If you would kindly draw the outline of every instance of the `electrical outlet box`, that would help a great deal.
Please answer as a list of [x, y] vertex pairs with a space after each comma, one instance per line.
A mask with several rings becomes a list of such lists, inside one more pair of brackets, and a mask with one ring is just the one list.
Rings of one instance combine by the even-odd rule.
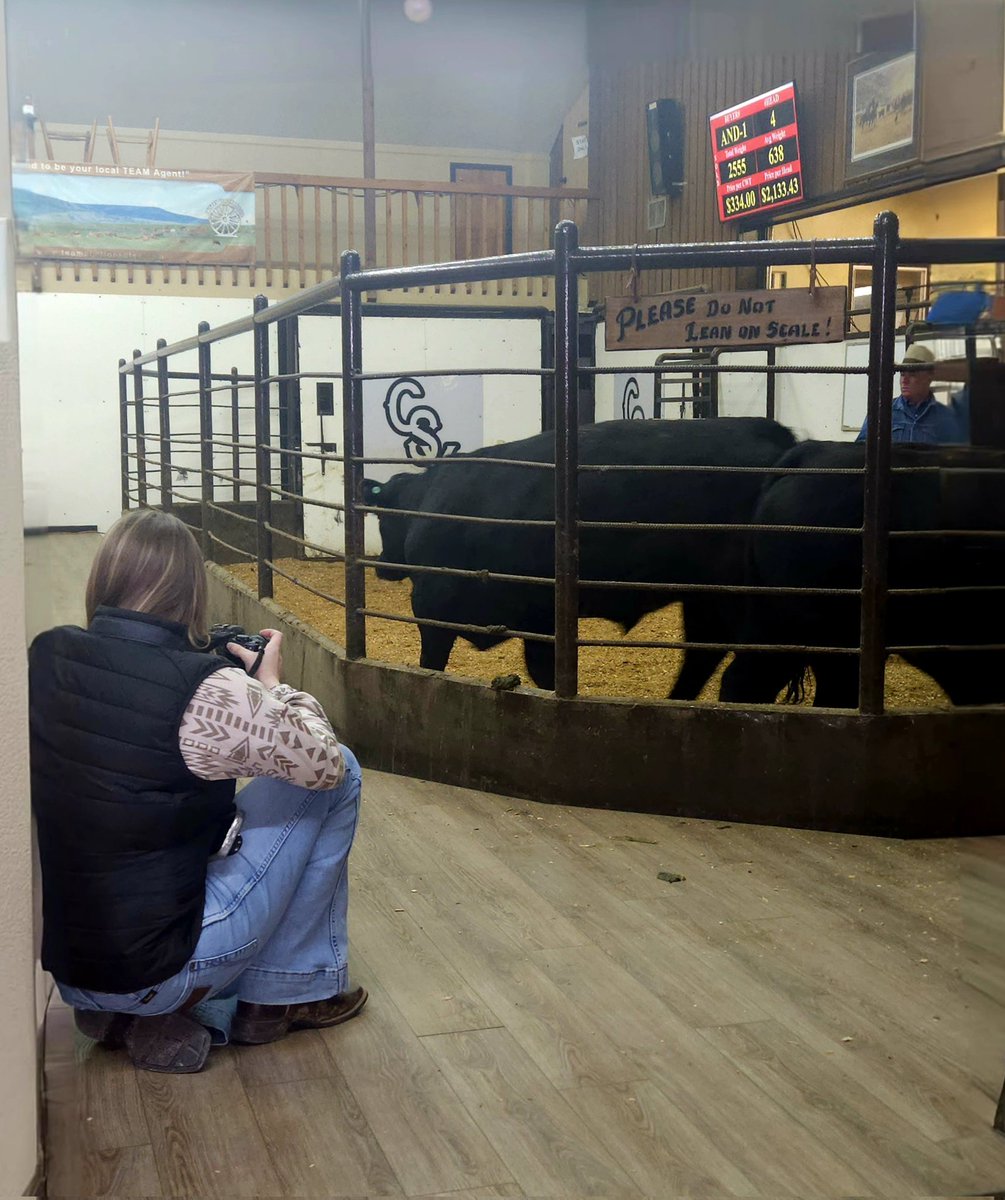
[[317, 412], [318, 416], [334, 416], [334, 382], [317, 382], [316, 386], [317, 406]]

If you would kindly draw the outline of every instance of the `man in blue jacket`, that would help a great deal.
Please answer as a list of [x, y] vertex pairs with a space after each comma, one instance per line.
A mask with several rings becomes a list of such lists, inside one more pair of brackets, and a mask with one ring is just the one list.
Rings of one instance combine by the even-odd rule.
[[[916, 342], [908, 348], [904, 356], [901, 372], [901, 394], [894, 399], [892, 407], [892, 441], [934, 444], [963, 442], [967, 440], [956, 411], [937, 401], [930, 391], [934, 375], [935, 356], [927, 346]], [[866, 439], [867, 425], [866, 419], [856, 440], [863, 443]]]

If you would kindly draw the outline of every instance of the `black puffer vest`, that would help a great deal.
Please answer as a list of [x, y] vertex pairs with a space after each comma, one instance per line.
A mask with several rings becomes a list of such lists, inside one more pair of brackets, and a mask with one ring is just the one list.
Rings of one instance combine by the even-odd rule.
[[190, 958], [200, 933], [208, 858], [217, 850], [235, 813], [233, 780], [210, 782], [198, 779], [186, 767], [179, 749], [179, 724], [189, 701], [202, 680], [228, 663], [220, 658], [192, 650], [182, 625], [127, 610], [99, 608], [87, 630], [65, 625], [39, 635], [30, 649], [30, 699], [32, 790], [43, 879], [43, 966], [65, 985], [118, 994], [148, 988], [175, 974]]

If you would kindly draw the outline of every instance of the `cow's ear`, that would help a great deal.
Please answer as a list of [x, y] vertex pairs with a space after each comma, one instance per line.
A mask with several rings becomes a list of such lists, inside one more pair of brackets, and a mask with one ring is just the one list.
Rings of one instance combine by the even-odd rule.
[[368, 505], [374, 504], [379, 499], [384, 485], [372, 479], [363, 478], [363, 493], [364, 503]]

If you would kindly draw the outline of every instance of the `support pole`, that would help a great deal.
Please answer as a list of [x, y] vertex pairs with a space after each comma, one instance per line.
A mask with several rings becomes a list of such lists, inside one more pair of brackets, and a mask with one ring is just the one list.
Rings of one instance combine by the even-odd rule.
[[147, 507], [147, 500], [145, 418], [144, 395], [142, 368], [135, 364], [135, 360], [141, 357], [141, 351], [137, 348], [133, 352], [133, 396], [136, 445], [137, 499], [140, 507]]
[[[213, 557], [213, 546], [210, 534], [212, 515], [211, 505], [214, 499], [213, 478], [214, 463], [213, 430], [211, 347], [209, 343], [200, 343], [197, 349], [198, 368], [201, 505], [201, 524], [200, 543], [204, 559], [210, 561]], [[207, 322], [200, 322], [197, 329], [200, 335], [209, 331], [211, 325]]]
[[[160, 452], [160, 500], [162, 511], [171, 512], [173, 505], [170, 418], [170, 386], [168, 372], [168, 359], [164, 356], [159, 356], [157, 362]], [[166, 339], [157, 339], [157, 350], [163, 350], [167, 345]]]
[[[271, 598], [273, 594], [273, 573], [271, 565], [273, 554], [272, 535], [268, 527], [272, 522], [271, 501], [271, 443], [270, 384], [266, 381], [269, 375], [269, 332], [266, 323], [256, 323], [253, 331], [254, 347], [256, 476], [256, 519], [257, 523], [256, 554], [259, 598]], [[254, 298], [253, 306], [256, 314], [269, 307], [266, 296], [259, 295]]]
[[578, 230], [572, 221], [562, 221], [555, 229], [555, 530], [555, 663], [556, 695], [562, 698], [576, 697], [578, 689], [578, 585], [579, 563], [578, 513], [578, 437], [579, 415], [578, 377], [578, 273], [570, 257], [578, 249]]
[[238, 367], [234, 366], [230, 372], [231, 382], [230, 386], [232, 459], [231, 458], [232, 473], [234, 481], [232, 485], [232, 499], [235, 504], [239, 503], [241, 496], [241, 485], [239, 481], [241, 476], [241, 450], [239, 444], [241, 438], [240, 421], [240, 392]]
[[[297, 317], [289, 317], [277, 323], [277, 373], [282, 377], [279, 384], [280, 430], [280, 446], [284, 449], [301, 450], [301, 382], [299, 376], [299, 337]], [[302, 460], [296, 456], [283, 454], [281, 458], [281, 487], [298, 495], [302, 493]]]
[[362, 383], [358, 377], [362, 370], [362, 297], [360, 291], [348, 283], [348, 277], [360, 270], [360, 257], [355, 251], [345, 251], [341, 258], [341, 292], [343, 405], [344, 500], [346, 635], [346, 657], [351, 660], [366, 656], [365, 619], [360, 610], [365, 606], [365, 572], [360, 560], [364, 555], [364, 514], [358, 510], [363, 500], [364, 464], [359, 460], [363, 454], [363, 420]]
[[[376, 178], [374, 90], [371, 45], [371, 19], [370, 0], [360, 0], [362, 98], [363, 138], [363, 174], [365, 181], [372, 182]], [[364, 263], [369, 268], [376, 267], [376, 200], [374, 188], [370, 186], [364, 189]]]
[[126, 512], [130, 506], [129, 465], [130, 461], [128, 457], [129, 447], [128, 414], [128, 378], [126, 373], [121, 369], [127, 365], [127, 360], [120, 358], [118, 380], [119, 394], [120, 456], [121, 490], [121, 512]]
[[892, 388], [896, 319], [896, 279], [899, 224], [894, 212], [881, 212], [875, 220], [870, 315], [870, 350], [868, 384], [868, 421], [865, 462], [863, 521], [863, 551], [859, 709], [864, 714], [880, 714], [884, 711], [885, 629], [888, 589], [888, 550], [889, 536]]

